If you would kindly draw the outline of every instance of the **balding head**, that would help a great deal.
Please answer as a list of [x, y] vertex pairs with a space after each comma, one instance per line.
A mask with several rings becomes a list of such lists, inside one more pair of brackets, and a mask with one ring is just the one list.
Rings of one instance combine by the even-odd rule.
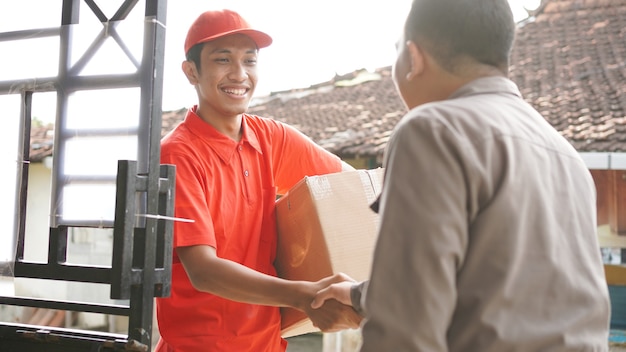
[[515, 24], [510, 6], [507, 0], [415, 0], [406, 21], [405, 28], [405, 38], [414, 42], [425, 50], [446, 70], [452, 73], [460, 73], [464, 70], [471, 70], [473, 64], [489, 65], [496, 68], [506, 75], [508, 70], [509, 57], [515, 35]]

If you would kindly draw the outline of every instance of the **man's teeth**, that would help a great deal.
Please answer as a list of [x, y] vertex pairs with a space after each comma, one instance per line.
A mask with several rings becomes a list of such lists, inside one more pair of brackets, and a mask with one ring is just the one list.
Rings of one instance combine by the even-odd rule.
[[240, 95], [244, 95], [246, 93], [246, 89], [224, 89], [223, 91], [229, 94]]

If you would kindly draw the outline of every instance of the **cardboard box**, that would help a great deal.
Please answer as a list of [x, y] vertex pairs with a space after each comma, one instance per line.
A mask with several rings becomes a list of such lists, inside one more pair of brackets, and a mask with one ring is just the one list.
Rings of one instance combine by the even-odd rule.
[[[277, 256], [275, 265], [280, 277], [292, 280], [316, 281], [340, 271], [359, 281], [369, 278], [371, 263], [378, 229], [378, 215], [368, 207], [379, 196], [382, 184], [383, 168], [369, 170], [356, 170], [318, 176], [305, 177], [276, 202], [276, 210], [278, 233]], [[303, 312], [290, 308], [282, 308], [282, 336], [287, 337], [318, 331]]]

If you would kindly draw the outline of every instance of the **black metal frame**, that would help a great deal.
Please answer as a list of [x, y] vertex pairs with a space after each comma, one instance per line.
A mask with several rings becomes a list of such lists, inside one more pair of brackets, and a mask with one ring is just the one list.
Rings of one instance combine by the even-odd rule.
[[[161, 107], [165, 29], [166, 0], [145, 0], [145, 17], [142, 61], [133, 75], [77, 76], [107, 35], [116, 35], [114, 28], [117, 21], [123, 21], [139, 0], [125, 0], [115, 14], [108, 20], [93, 0], [83, 1], [99, 19], [105, 28], [80, 60], [71, 68], [68, 62], [72, 25], [77, 24], [81, 0], [63, 0], [62, 27], [4, 33], [0, 33], [0, 41], [59, 35], [61, 42], [59, 76], [55, 77], [0, 82], [0, 94], [22, 94], [22, 109], [20, 120], [22, 135], [20, 140], [23, 163], [18, 173], [19, 187], [17, 211], [17, 247], [14, 265], [14, 277], [108, 284], [111, 288], [111, 298], [128, 300], [128, 306], [14, 297], [0, 297], [0, 304], [128, 316], [129, 324], [127, 335], [9, 323], [0, 323], [0, 351], [151, 351], [154, 297], [169, 296], [170, 290], [175, 172], [172, 165], [160, 165]], [[66, 262], [68, 243], [68, 228], [91, 224], [50, 224], [48, 258], [46, 264], [24, 261], [25, 218], [30, 144], [30, 129], [32, 98], [34, 92], [57, 91], [57, 113], [54, 167], [59, 166], [63, 136], [58, 133], [65, 121], [68, 95], [79, 90], [123, 87], [141, 87], [138, 161], [119, 160], [116, 184], [115, 218], [113, 224], [113, 254], [111, 267], [72, 265]]]

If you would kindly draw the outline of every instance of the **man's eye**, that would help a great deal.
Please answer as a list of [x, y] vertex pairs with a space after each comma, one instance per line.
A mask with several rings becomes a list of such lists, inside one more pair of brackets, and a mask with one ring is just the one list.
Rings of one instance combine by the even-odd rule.
[[227, 58], [217, 58], [216, 57], [215, 62], [221, 63], [225, 63], [229, 61], [228, 60]]
[[246, 63], [251, 65], [255, 65], [257, 63], [257, 59], [249, 59], [245, 61], [247, 62]]

